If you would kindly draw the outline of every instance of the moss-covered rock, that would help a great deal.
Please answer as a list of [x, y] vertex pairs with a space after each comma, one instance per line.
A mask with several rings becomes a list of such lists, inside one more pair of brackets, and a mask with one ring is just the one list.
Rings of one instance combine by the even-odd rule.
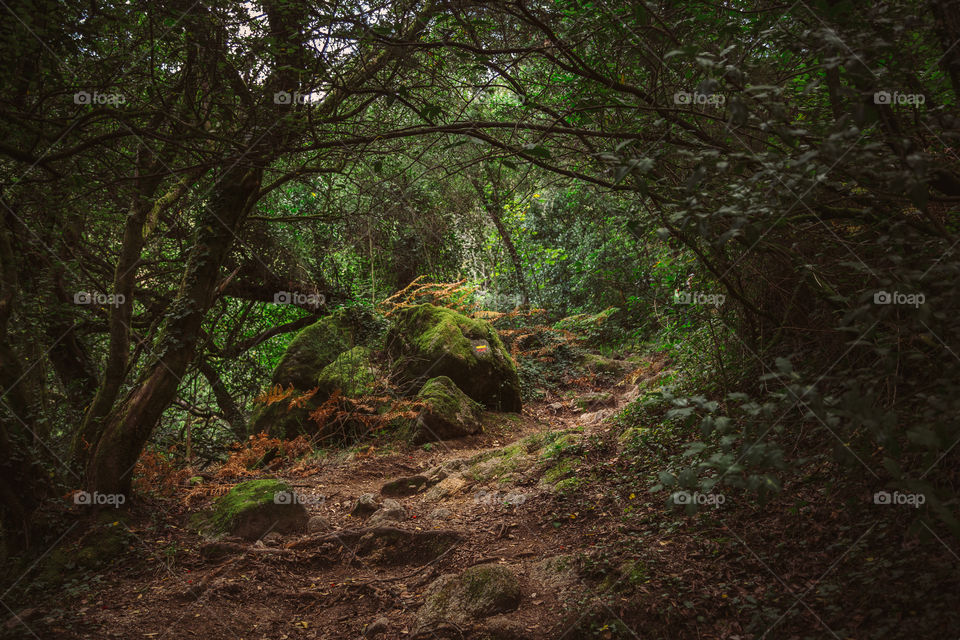
[[608, 392], [595, 392], [579, 396], [574, 401], [575, 406], [582, 411], [594, 410], [598, 408], [614, 406], [616, 403], [614, 396]]
[[304, 433], [313, 433], [317, 431], [317, 426], [309, 417], [310, 413], [316, 409], [319, 405], [312, 397], [304, 407], [292, 410], [288, 409], [288, 403], [283, 401], [269, 405], [257, 404], [250, 417], [251, 433], [265, 432], [272, 436], [286, 439], [290, 439]]
[[257, 539], [269, 532], [290, 533], [301, 531], [306, 527], [308, 516], [306, 509], [296, 500], [294, 491], [285, 483], [274, 479], [261, 479], [240, 483], [229, 492], [215, 501], [211, 511], [202, 518], [201, 527], [210, 533], [217, 534], [227, 533], [249, 539]]
[[417, 620], [418, 627], [425, 627], [440, 621], [448, 621], [457, 624], [464, 624], [474, 619], [514, 610], [518, 607], [521, 599], [521, 590], [517, 578], [509, 568], [499, 565], [486, 564], [468, 568], [459, 575], [450, 574], [440, 577], [429, 586], [425, 594], [425, 602], [418, 613]]
[[534, 458], [527, 454], [528, 448], [527, 443], [520, 441], [507, 446], [484, 453], [472, 460], [470, 468], [464, 474], [478, 481], [486, 482], [491, 480], [504, 478], [527, 469], [534, 463]]
[[410, 431], [408, 439], [415, 444], [451, 439], [482, 432], [482, 407], [459, 389], [449, 377], [440, 376], [428, 380], [417, 395], [417, 399], [423, 402], [425, 406], [416, 420], [411, 421]]
[[593, 372], [609, 374], [617, 374], [622, 373], [625, 369], [624, 363], [620, 361], [597, 354], [588, 352], [583, 354], [580, 359], [581, 366]]
[[415, 388], [430, 377], [447, 376], [472, 399], [492, 409], [507, 411], [519, 411], [521, 407], [519, 376], [516, 367], [495, 330], [487, 322], [470, 318], [450, 309], [426, 304], [399, 309], [394, 318], [394, 323], [386, 337], [387, 349], [394, 361], [394, 370], [398, 380]]
[[[293, 386], [298, 395], [315, 388], [323, 375], [324, 385], [301, 408], [289, 410], [286, 402], [255, 406], [249, 422], [251, 433], [263, 432], [283, 438], [291, 438], [302, 433], [315, 433], [318, 427], [308, 416], [323, 403], [336, 388], [345, 386], [352, 390], [364, 390], [368, 382], [367, 368], [358, 365], [361, 360], [371, 361], [368, 349], [355, 350], [356, 347], [368, 347], [382, 343], [387, 321], [366, 307], [352, 307], [338, 310], [300, 331], [288, 346], [272, 376], [271, 385]], [[339, 365], [331, 368], [345, 353], [351, 355], [345, 356]], [[346, 388], [342, 388], [344, 394], [351, 395]]]
[[97, 571], [110, 564], [122, 556], [136, 540], [125, 521], [126, 517], [113, 510], [101, 512], [83, 535], [74, 543], [63, 543], [44, 556], [39, 562], [35, 582], [41, 586], [63, 585], [69, 578], [77, 577], [86, 571]]
[[342, 314], [338, 312], [323, 318], [303, 329], [292, 340], [274, 371], [271, 382], [285, 386], [293, 384], [294, 388], [304, 391], [314, 387], [319, 373], [342, 353], [351, 347], [352, 338]]
[[378, 371], [373, 362], [371, 349], [363, 346], [358, 346], [340, 354], [335, 360], [322, 369], [317, 379], [316, 384], [322, 397], [329, 397], [337, 388], [345, 395], [349, 397], [356, 397], [373, 394], [375, 390], [378, 376]]

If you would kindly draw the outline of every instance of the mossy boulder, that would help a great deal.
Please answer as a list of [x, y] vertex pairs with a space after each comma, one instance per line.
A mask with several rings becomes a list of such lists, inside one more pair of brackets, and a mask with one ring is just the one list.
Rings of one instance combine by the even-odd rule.
[[506, 411], [517, 411], [521, 409], [520, 386], [516, 366], [493, 327], [487, 322], [470, 318], [453, 310], [428, 304], [422, 304], [401, 309], [394, 315], [394, 323], [386, 337], [387, 351], [393, 360], [395, 375], [401, 383], [415, 390], [430, 378], [445, 376], [451, 379], [467, 396], [491, 409]]
[[257, 433], [264, 432], [272, 436], [289, 439], [304, 433], [313, 433], [317, 431], [317, 426], [309, 417], [310, 413], [320, 405], [312, 398], [303, 408], [289, 410], [287, 402], [283, 401], [268, 405], [259, 404], [255, 406], [250, 419], [251, 433]]
[[583, 354], [580, 359], [580, 363], [582, 367], [595, 373], [610, 374], [618, 374], [624, 372], [624, 364], [620, 361], [597, 354], [587, 352]]
[[356, 397], [373, 394], [375, 390], [378, 376], [378, 371], [373, 362], [371, 349], [363, 346], [357, 346], [338, 355], [335, 360], [322, 369], [316, 381], [316, 385], [319, 389], [319, 393], [328, 398], [334, 391], [339, 389], [345, 396]]
[[499, 480], [524, 471], [534, 464], [534, 458], [527, 454], [527, 445], [521, 441], [510, 445], [481, 454], [471, 461], [472, 465], [464, 474], [478, 481], [486, 482], [495, 479]]
[[112, 563], [124, 554], [136, 540], [125, 521], [125, 517], [112, 510], [101, 512], [87, 530], [75, 543], [64, 543], [57, 546], [39, 561], [36, 583], [41, 586], [61, 585], [69, 578], [77, 576], [86, 571], [96, 571]]
[[212, 534], [222, 534], [227, 533], [247, 539], [257, 539], [269, 532], [292, 533], [304, 530], [309, 519], [306, 509], [295, 498], [295, 494], [285, 482], [273, 479], [261, 479], [241, 483], [215, 501], [211, 511], [201, 519], [201, 528]]
[[482, 429], [482, 407], [459, 389], [449, 377], [441, 376], [429, 379], [417, 394], [417, 399], [425, 403], [424, 408], [412, 425], [410, 439], [414, 444], [451, 439], [479, 433]]
[[318, 374], [341, 354], [352, 347], [352, 336], [342, 314], [338, 312], [323, 318], [301, 330], [290, 343], [273, 373], [271, 384], [292, 385], [297, 389], [305, 391], [314, 388]]
[[[290, 343], [273, 373], [270, 385], [293, 386], [298, 395], [317, 387], [321, 376], [325, 375], [323, 388], [319, 390], [299, 409], [288, 410], [288, 402], [255, 406], [250, 419], [251, 433], [265, 432], [282, 438], [291, 438], [302, 433], [315, 433], [319, 428], [308, 416], [322, 404], [337, 387], [362, 388], [367, 374], [351, 375], [351, 371], [359, 372], [365, 369], [351, 365], [363, 359], [369, 360], [369, 350], [354, 351], [356, 347], [368, 347], [381, 342], [386, 328], [386, 320], [365, 307], [352, 307], [338, 310], [300, 331]], [[350, 353], [335, 367], [328, 370], [344, 353]]]
[[468, 568], [459, 575], [450, 574], [442, 576], [432, 583], [425, 593], [425, 602], [418, 613], [417, 620], [418, 627], [426, 627], [441, 620], [459, 624], [463, 624], [475, 619], [515, 610], [519, 605], [521, 598], [521, 589], [517, 578], [513, 572], [505, 566], [486, 564]]
[[616, 404], [616, 400], [612, 394], [608, 392], [595, 392], [582, 395], [573, 400], [576, 407], [582, 411], [594, 410], [598, 408], [614, 406]]

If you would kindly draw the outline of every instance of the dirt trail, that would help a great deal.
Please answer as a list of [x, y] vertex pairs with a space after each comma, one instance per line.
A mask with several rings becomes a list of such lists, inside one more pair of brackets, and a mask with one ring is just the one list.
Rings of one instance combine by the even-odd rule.
[[[565, 566], [564, 555], [582, 551], [616, 526], [570, 511], [561, 488], [580, 484], [576, 469], [559, 457], [609, 427], [602, 422], [635, 396], [638, 390], [623, 380], [601, 392], [586, 390], [563, 398], [551, 395], [516, 414], [485, 413], [483, 434], [387, 454], [371, 448], [347, 460], [321, 463], [295, 474], [276, 472], [294, 487], [313, 518], [308, 535], [268, 535], [254, 543], [231, 539], [218, 546], [201, 540], [187, 525], [189, 514], [202, 506], [156, 505], [160, 511], [142, 515], [130, 527], [132, 549], [88, 591], [80, 591], [75, 604], [58, 611], [22, 611], [25, 621], [44, 638], [280, 638], [355, 638], [368, 637], [389, 638], [547, 638], [577, 619], [568, 602], [585, 588]], [[436, 577], [486, 563], [508, 566], [517, 576], [522, 591], [518, 609], [461, 623], [417, 621], [426, 588]], [[403, 516], [374, 523], [350, 513], [361, 494], [371, 493], [382, 503], [381, 490], [388, 481], [433, 471], [428, 483], [410, 495], [390, 496], [402, 506]]]

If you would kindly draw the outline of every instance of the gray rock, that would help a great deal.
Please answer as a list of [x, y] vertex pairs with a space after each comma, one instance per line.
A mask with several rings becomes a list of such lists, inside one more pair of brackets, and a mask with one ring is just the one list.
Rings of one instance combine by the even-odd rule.
[[383, 616], [370, 623], [363, 629], [363, 637], [374, 637], [389, 631], [389, 620]]
[[444, 508], [437, 508], [432, 510], [428, 516], [429, 519], [436, 520], [446, 520], [453, 516], [451, 510]]
[[425, 593], [425, 602], [417, 616], [417, 627], [423, 628], [439, 621], [448, 621], [457, 624], [463, 624], [475, 619], [515, 610], [519, 605], [521, 598], [520, 585], [513, 571], [503, 565], [487, 564], [468, 568], [458, 575], [448, 574], [440, 577], [429, 586]]
[[379, 506], [376, 495], [372, 493], [367, 493], [360, 496], [351, 511], [351, 515], [362, 518], [365, 518], [378, 510]]
[[378, 526], [392, 522], [398, 522], [403, 520], [407, 517], [405, 510], [400, 503], [395, 500], [389, 498], [384, 500], [379, 510], [373, 514], [367, 522], [367, 526]]
[[468, 461], [464, 459], [453, 459], [429, 469], [422, 474], [428, 478], [432, 484], [439, 482], [456, 473], [466, 468]]
[[415, 494], [430, 483], [429, 478], [424, 475], [413, 475], [415, 476], [403, 477], [392, 480], [383, 485], [380, 491], [381, 495], [393, 497], [401, 497]]
[[443, 499], [457, 494], [470, 485], [470, 481], [458, 474], [449, 476], [441, 482], [430, 489], [425, 493], [423, 499], [428, 502], [436, 502]]

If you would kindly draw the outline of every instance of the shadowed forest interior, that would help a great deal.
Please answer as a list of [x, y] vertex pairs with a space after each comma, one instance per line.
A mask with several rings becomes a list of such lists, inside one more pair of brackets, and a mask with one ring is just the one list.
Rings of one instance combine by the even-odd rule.
[[953, 638], [960, 632], [960, 46], [960, 0], [615, 2], [611, 0], [314, 0], [110, 2], [0, 0], [0, 572], [0, 638], [92, 638], [781, 639]]

